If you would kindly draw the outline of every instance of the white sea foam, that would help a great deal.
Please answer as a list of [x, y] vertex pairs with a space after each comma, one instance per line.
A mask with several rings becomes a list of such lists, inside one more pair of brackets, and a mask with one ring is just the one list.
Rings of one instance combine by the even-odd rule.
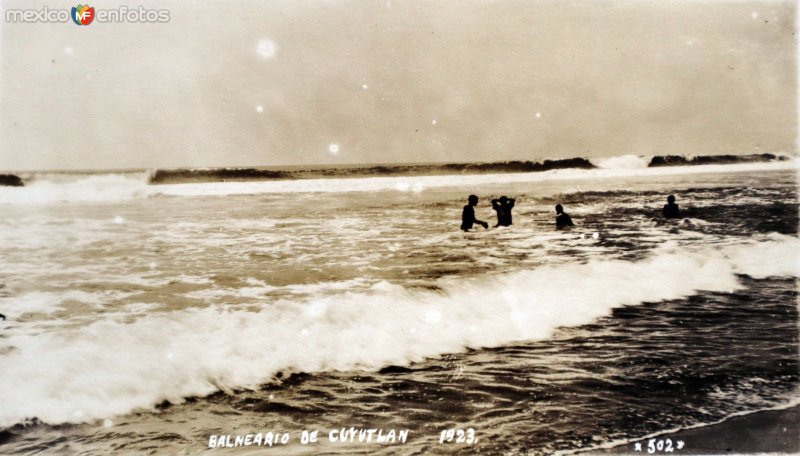
[[253, 278], [249, 278], [245, 281], [249, 286], [236, 288], [215, 288], [196, 290], [185, 294], [186, 297], [204, 300], [214, 300], [226, 297], [233, 296], [251, 298], [259, 298], [269, 292], [277, 289], [277, 287], [271, 286], [262, 281]]
[[144, 172], [134, 174], [104, 174], [85, 176], [42, 176], [28, 183], [23, 187], [0, 187], [0, 204], [48, 204], [66, 202], [113, 202], [139, 198], [147, 195], [147, 176]]
[[561, 169], [542, 172], [459, 175], [367, 177], [324, 179], [306, 179], [271, 181], [194, 183], [159, 185], [147, 185], [148, 173], [95, 175], [65, 180], [59, 177], [41, 176], [24, 187], [0, 187], [0, 204], [48, 204], [64, 202], [110, 202], [162, 195], [173, 196], [215, 196], [245, 194], [323, 192], [373, 192], [378, 191], [421, 192], [430, 188], [452, 187], [498, 183], [517, 183], [568, 180], [617, 178], [644, 176], [660, 176], [730, 172], [753, 172], [777, 170], [798, 169], [797, 159], [773, 162], [663, 167], [642, 167], [643, 157], [629, 156], [592, 159], [599, 169]]
[[742, 287], [736, 274], [798, 276], [797, 253], [800, 249], [799, 239], [775, 234], [768, 240], [724, 247], [708, 246], [679, 250], [673, 244], [638, 262], [596, 259], [585, 264], [570, 263], [509, 273], [440, 281], [440, 291], [419, 291], [382, 282], [366, 292], [325, 295], [306, 301], [278, 301], [257, 312], [234, 311], [218, 306], [149, 315], [129, 323], [122, 319], [107, 319], [87, 326], [36, 335], [12, 333], [1, 342], [17, 349], [0, 351], [5, 386], [0, 390], [0, 428], [34, 416], [48, 423], [75, 422], [107, 418], [161, 402], [237, 388], [253, 388], [271, 379], [275, 372], [374, 369], [389, 365], [400, 365], [471, 347], [488, 347], [548, 337], [558, 327], [585, 324], [609, 313], [614, 307], [686, 297], [699, 290], [730, 291]]
[[498, 183], [504, 184], [569, 180], [618, 178], [643, 176], [663, 176], [708, 173], [741, 172], [752, 172], [797, 169], [798, 164], [795, 159], [777, 162], [641, 168], [575, 169], [563, 169], [539, 172], [491, 174], [421, 176], [411, 177], [406, 176], [384, 177], [322, 179], [304, 179], [285, 181], [233, 182], [217, 183], [194, 183], [151, 186], [147, 189], [151, 195], [192, 196], [218, 196], [242, 194], [287, 193], [317, 192], [322, 193], [336, 192], [415, 191], [420, 192], [430, 188], [469, 186]]
[[643, 169], [648, 167], [651, 157], [647, 157], [634, 155], [625, 155], [623, 156], [605, 157], [593, 158], [589, 160], [596, 166], [605, 169]]
[[93, 293], [77, 290], [70, 290], [62, 292], [51, 291], [43, 292], [38, 291], [25, 293], [18, 296], [0, 298], [0, 305], [7, 316], [15, 317], [27, 313], [41, 313], [48, 314], [62, 310], [70, 303], [99, 307], [110, 301], [124, 298], [133, 294], [119, 291], [105, 291]]

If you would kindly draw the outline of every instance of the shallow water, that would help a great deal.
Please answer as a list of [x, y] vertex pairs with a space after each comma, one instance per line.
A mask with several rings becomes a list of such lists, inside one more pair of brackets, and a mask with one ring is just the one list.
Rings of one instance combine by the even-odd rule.
[[[207, 184], [128, 194], [122, 199], [5, 205], [0, 236], [0, 311], [10, 318], [0, 324], [1, 426], [2, 453], [33, 453], [41, 451], [188, 453], [204, 451], [210, 435], [287, 431], [293, 439], [275, 454], [356, 452], [396, 454], [547, 453], [575, 450], [657, 431], [717, 420], [733, 413], [781, 405], [798, 398], [797, 321], [798, 200], [795, 170], [705, 174], [691, 173], [606, 178], [600, 174], [550, 180], [506, 182], [503, 175], [428, 187], [401, 179], [372, 192], [346, 191], [225, 194], [226, 184]], [[492, 222], [488, 200], [503, 193], [517, 198], [513, 228], [465, 233], [458, 231], [460, 211], [469, 192], [483, 197], [476, 214]], [[327, 431], [348, 426], [410, 430], [405, 445], [327, 443]], [[474, 445], [438, 444], [439, 431], [451, 427], [475, 429], [478, 440]], [[657, 216], [667, 193], [675, 193], [687, 219], [668, 222]], [[570, 231], [554, 231], [552, 206], [562, 202], [579, 227]], [[297, 442], [301, 429], [323, 430], [320, 445], [306, 447]], [[249, 446], [236, 454], [265, 450]]]

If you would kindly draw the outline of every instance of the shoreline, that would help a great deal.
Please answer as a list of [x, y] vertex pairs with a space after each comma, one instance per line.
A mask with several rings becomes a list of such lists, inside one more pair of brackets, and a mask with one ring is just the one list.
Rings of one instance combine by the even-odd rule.
[[[743, 415], [732, 416], [720, 422], [681, 430], [661, 432], [642, 438], [637, 438], [608, 448], [579, 450], [577, 454], [598, 455], [616, 455], [669, 454], [665, 451], [657, 451], [648, 454], [648, 441], [652, 439], [659, 440], [671, 439], [673, 446], [672, 454], [711, 455], [770, 454], [800, 454], [800, 438], [797, 433], [800, 428], [800, 405], [792, 405], [786, 408], [759, 411]], [[677, 441], [681, 441], [685, 444], [681, 449], [677, 448]], [[641, 451], [636, 451], [637, 443], [641, 444]]]

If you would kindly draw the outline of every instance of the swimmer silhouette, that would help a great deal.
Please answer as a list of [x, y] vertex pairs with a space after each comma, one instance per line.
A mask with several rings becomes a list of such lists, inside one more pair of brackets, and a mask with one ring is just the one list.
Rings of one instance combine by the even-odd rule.
[[493, 209], [497, 212], [497, 223], [496, 227], [503, 226], [508, 226], [512, 225], [512, 216], [511, 211], [515, 204], [515, 198], [507, 198], [506, 196], [502, 196], [498, 199], [491, 200]]
[[473, 224], [477, 224], [482, 225], [486, 230], [488, 227], [488, 223], [483, 221], [478, 220], [475, 216], [474, 208], [477, 204], [479, 200], [476, 195], [470, 195], [468, 198], [468, 204], [464, 206], [462, 214], [462, 220], [461, 229], [465, 231], [470, 230], [473, 226]]
[[568, 214], [563, 211], [562, 205], [558, 204], [555, 207], [557, 215], [556, 220], [556, 228], [561, 228], [575, 226], [571, 218]]
[[6, 320], [6, 316], [2, 314], [0, 314], [0, 319], [5, 320]]
[[667, 197], [668, 204], [664, 205], [663, 210], [663, 217], [668, 218], [676, 218], [680, 217], [678, 204], [675, 203], [675, 198], [672, 194]]

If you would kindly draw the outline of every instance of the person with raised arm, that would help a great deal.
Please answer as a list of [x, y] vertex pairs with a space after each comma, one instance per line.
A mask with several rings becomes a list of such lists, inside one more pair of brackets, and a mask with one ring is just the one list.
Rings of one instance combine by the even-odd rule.
[[474, 208], [477, 204], [479, 200], [476, 195], [470, 195], [468, 198], [468, 204], [464, 206], [462, 213], [462, 220], [461, 229], [465, 231], [469, 231], [475, 223], [481, 225], [486, 229], [488, 229], [488, 222], [481, 221], [476, 218]]
[[502, 196], [498, 199], [492, 199], [492, 207], [497, 213], [497, 223], [496, 227], [512, 225], [512, 216], [511, 211], [515, 204], [515, 198], [507, 198], [506, 196]]

